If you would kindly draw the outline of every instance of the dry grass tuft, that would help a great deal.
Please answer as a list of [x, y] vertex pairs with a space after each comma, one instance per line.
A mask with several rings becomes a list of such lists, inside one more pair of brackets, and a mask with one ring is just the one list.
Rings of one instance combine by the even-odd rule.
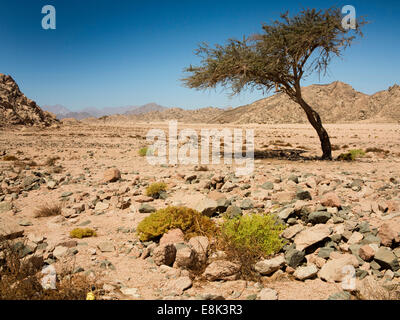
[[50, 204], [45, 204], [35, 210], [35, 217], [47, 217], [60, 215], [62, 212], [62, 207], [60, 204], [56, 204], [48, 205]]

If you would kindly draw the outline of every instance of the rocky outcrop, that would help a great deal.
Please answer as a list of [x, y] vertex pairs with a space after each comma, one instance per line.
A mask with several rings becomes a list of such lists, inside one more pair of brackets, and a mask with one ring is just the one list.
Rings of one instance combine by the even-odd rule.
[[4, 127], [16, 125], [33, 126], [50, 126], [58, 122], [53, 114], [43, 111], [35, 102], [25, 96], [20, 90], [17, 84], [10, 75], [0, 74], [0, 127]]

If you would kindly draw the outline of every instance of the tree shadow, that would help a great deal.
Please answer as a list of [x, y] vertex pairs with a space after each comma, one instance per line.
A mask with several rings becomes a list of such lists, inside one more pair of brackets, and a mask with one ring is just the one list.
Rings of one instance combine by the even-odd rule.
[[[304, 153], [308, 152], [307, 150], [297, 149], [269, 149], [265, 150], [254, 150], [254, 160], [267, 159], [274, 159], [294, 161], [305, 160], [317, 160], [321, 158], [317, 157], [303, 156]], [[244, 152], [242, 154], [238, 153], [234, 153], [232, 156], [235, 158], [249, 158], [251, 157]]]

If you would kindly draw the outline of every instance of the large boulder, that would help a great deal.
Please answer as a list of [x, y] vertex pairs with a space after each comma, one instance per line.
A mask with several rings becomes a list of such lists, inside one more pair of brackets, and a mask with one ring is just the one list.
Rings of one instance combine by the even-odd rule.
[[350, 254], [342, 254], [344, 255], [339, 255], [339, 257], [335, 259], [329, 260], [321, 269], [318, 274], [319, 278], [320, 278], [328, 282], [339, 282], [343, 281], [344, 277], [348, 275], [346, 267], [353, 267], [355, 268], [359, 266], [359, 262], [355, 256]]
[[328, 225], [322, 224], [318, 224], [318, 225], [311, 227], [308, 228], [298, 233], [294, 239], [294, 241], [297, 250], [302, 251], [307, 248], [323, 240], [328, 237], [329, 237], [332, 232]]

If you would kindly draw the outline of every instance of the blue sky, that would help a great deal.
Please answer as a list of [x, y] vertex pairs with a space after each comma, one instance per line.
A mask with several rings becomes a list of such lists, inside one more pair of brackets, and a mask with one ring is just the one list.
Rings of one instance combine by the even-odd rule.
[[[371, 22], [364, 30], [365, 36], [344, 52], [344, 58], [332, 61], [329, 75], [320, 79], [316, 76], [309, 79], [302, 84], [327, 83], [338, 80], [351, 84], [356, 90], [371, 94], [385, 89], [399, 81], [400, 69], [400, 14], [400, 1], [323, 1], [211, 0], [148, 0], [144, 1], [102, 0], [0, 0], [0, 73], [10, 74], [17, 82], [24, 93], [40, 105], [61, 104], [75, 111], [87, 107], [112, 107], [144, 104], [152, 101], [165, 106], [188, 108], [212, 106], [218, 107], [237, 106], [250, 103], [263, 97], [260, 93], [249, 91], [231, 99], [228, 92], [218, 90], [203, 92], [183, 87], [180, 79], [184, 76], [183, 68], [198, 61], [193, 52], [199, 43], [204, 41], [211, 44], [224, 43], [226, 39], [233, 37], [238, 38], [261, 31], [261, 24], [276, 18], [284, 11], [297, 12], [303, 7], [326, 8], [351, 4], [357, 9], [357, 15], [365, 15]], [[41, 26], [42, 15], [41, 10], [46, 3], [56, 7], [56, 30], [44, 30]]]

